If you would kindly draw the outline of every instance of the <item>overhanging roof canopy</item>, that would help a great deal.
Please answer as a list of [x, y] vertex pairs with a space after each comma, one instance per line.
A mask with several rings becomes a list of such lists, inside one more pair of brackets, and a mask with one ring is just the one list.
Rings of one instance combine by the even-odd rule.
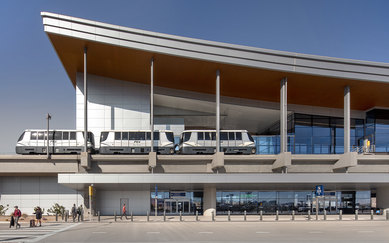
[[50, 39], [73, 84], [76, 84], [76, 72], [83, 72], [83, 53], [84, 47], [88, 47], [88, 73], [135, 82], [150, 83], [150, 58], [154, 57], [155, 85], [170, 88], [187, 90], [205, 93], [215, 93], [216, 70], [221, 70], [221, 95], [242, 98], [279, 102], [280, 80], [284, 77], [288, 77], [288, 103], [339, 108], [343, 108], [343, 90], [346, 85], [351, 86], [351, 108], [357, 110], [366, 110], [375, 106], [384, 107], [389, 107], [389, 100], [387, 96], [389, 92], [389, 64], [317, 56], [255, 48], [163, 34], [118, 26], [56, 14], [42, 12], [44, 28]]

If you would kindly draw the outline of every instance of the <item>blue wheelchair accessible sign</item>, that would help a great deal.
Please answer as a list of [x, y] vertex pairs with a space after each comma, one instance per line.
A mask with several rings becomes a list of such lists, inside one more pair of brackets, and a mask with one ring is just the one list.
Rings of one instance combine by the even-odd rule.
[[323, 185], [317, 185], [316, 188], [315, 192], [316, 190], [316, 196], [323, 196], [324, 194], [324, 189]]

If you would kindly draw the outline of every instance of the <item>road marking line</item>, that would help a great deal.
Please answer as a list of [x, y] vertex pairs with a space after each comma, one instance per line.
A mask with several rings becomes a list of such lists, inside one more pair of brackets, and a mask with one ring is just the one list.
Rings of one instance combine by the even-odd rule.
[[37, 242], [42, 240], [46, 238], [61, 232], [65, 231], [81, 224], [82, 223], [77, 223], [75, 224], [70, 225], [67, 227], [61, 228], [48, 234], [43, 235], [43, 236], [38, 237], [31, 241], [29, 242]]
[[258, 234], [264, 234], [269, 233], [271, 232], [255, 232]]
[[95, 234], [99, 233], [103, 234], [108, 232], [93, 232], [91, 233], [97, 233]]
[[159, 234], [161, 232], [145, 232], [148, 234]]
[[308, 233], [315, 234], [317, 234], [322, 233], [324, 232], [317, 231], [313, 231]]
[[373, 233], [375, 231], [371, 231], [365, 230], [367, 231], [356, 231], [359, 233]]
[[213, 232], [199, 232], [199, 234], [213, 234]]

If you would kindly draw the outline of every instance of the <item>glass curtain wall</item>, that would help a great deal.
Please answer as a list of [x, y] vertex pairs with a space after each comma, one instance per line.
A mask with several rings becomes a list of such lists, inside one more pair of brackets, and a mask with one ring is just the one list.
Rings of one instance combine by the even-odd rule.
[[372, 147], [370, 152], [383, 153], [389, 153], [389, 110], [375, 109], [368, 112], [366, 119], [366, 137], [371, 143]]

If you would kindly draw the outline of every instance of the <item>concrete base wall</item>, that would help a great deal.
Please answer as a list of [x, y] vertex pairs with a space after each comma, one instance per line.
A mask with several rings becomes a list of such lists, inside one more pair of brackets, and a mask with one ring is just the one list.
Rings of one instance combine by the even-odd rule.
[[64, 206], [66, 210], [71, 210], [73, 204], [79, 205], [84, 203], [83, 193], [69, 188], [57, 183], [57, 177], [47, 176], [28, 176], [26, 177], [14, 176], [0, 177], [0, 205], [7, 206], [9, 208], [5, 215], [9, 215], [13, 210], [16, 205], [20, 208], [21, 212], [29, 215], [33, 214], [34, 207], [39, 206], [43, 209], [45, 209], [45, 215], [47, 214], [47, 210], [57, 203]]
[[134, 191], [116, 191], [106, 190], [108, 191], [100, 190], [96, 190], [96, 210], [100, 211], [101, 215], [113, 215], [116, 210], [118, 216], [120, 216], [121, 209], [120, 202], [121, 198], [128, 199], [128, 206], [127, 204], [128, 216], [132, 210], [134, 215], [146, 215], [147, 211], [150, 211], [150, 190]]

